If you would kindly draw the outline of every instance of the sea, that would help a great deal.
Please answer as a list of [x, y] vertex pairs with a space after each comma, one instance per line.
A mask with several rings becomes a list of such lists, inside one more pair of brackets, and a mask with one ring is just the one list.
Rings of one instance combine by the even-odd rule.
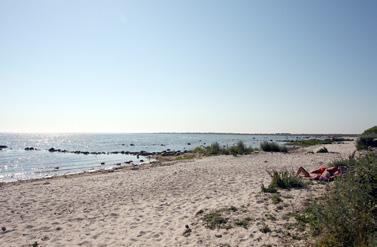
[[[270, 135], [240, 134], [186, 133], [122, 134], [28, 134], [0, 133], [0, 145], [8, 146], [0, 151], [0, 182], [9, 182], [41, 178], [86, 172], [91, 172], [101, 170], [110, 170], [122, 166], [137, 166], [142, 164], [151, 162], [151, 158], [126, 154], [112, 154], [111, 152], [125, 151], [136, 152], [144, 151], [149, 152], [161, 152], [166, 150], [177, 151], [188, 151], [200, 146], [207, 146], [217, 141], [220, 145], [227, 146], [235, 145], [239, 141], [243, 141], [247, 146], [258, 147], [262, 141], [271, 141], [282, 143], [292, 140], [304, 139], [309, 137], [305, 135], [278, 134]], [[48, 152], [50, 148], [72, 151], [91, 152], [99, 152], [96, 154], [88, 154], [65, 152]], [[34, 150], [26, 151], [25, 148], [33, 148]]]

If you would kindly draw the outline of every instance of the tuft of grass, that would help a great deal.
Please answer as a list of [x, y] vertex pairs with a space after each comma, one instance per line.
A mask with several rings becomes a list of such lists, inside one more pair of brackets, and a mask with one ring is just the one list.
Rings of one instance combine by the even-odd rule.
[[272, 179], [270, 184], [269, 187], [274, 188], [287, 189], [298, 188], [304, 188], [305, 184], [301, 178], [296, 176], [293, 172], [290, 172], [286, 170], [280, 171], [273, 170], [272, 172], [269, 172], [269, 176], [270, 175]]
[[212, 229], [217, 229], [226, 228], [226, 224], [228, 223], [228, 219], [222, 216], [222, 213], [218, 211], [213, 211], [203, 216], [203, 218], [202, 218], [208, 228], [214, 230]]
[[240, 217], [240, 215], [243, 211], [233, 206], [228, 207], [217, 209], [218, 210], [213, 210], [205, 214], [202, 210], [195, 215], [201, 215], [201, 218], [204, 223], [206, 227], [212, 230], [217, 229], [230, 229], [234, 227], [242, 227], [246, 229], [248, 228], [250, 224], [253, 219], [250, 217]]
[[323, 147], [316, 152], [318, 153], [328, 153], [328, 149], [325, 147]]
[[250, 147], [248, 147], [241, 141], [240, 140], [237, 144], [230, 147], [221, 147], [219, 143], [216, 142], [206, 147], [199, 147], [195, 148], [192, 152], [194, 153], [198, 153], [202, 155], [208, 156], [219, 155], [244, 155], [252, 153], [254, 149]]
[[222, 148], [220, 147], [219, 143], [216, 142], [212, 144], [206, 148], [206, 153], [209, 155], [217, 155], [222, 154]]
[[348, 173], [339, 178], [335, 181], [332, 189], [319, 201], [311, 203], [306, 210], [296, 217], [296, 221], [303, 225], [309, 225], [313, 235], [317, 237], [319, 246], [376, 246], [377, 240], [377, 154], [370, 153], [355, 160], [351, 158], [348, 163], [343, 160], [336, 162], [341, 164], [345, 163], [349, 165]]
[[377, 126], [375, 126], [373, 127], [368, 129], [364, 131], [358, 139], [357, 138], [356, 146], [358, 150], [368, 149], [370, 147], [377, 147]]
[[260, 145], [261, 150], [265, 151], [266, 152], [281, 152], [286, 153], [288, 152], [288, 148], [286, 146], [277, 144], [278, 143], [272, 142], [262, 142]]

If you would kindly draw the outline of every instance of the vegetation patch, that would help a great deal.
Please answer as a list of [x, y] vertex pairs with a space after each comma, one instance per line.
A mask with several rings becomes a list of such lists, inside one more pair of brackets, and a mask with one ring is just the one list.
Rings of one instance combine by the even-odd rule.
[[228, 224], [227, 226], [228, 220], [228, 218], [226, 218], [222, 215], [222, 211], [217, 210], [204, 215], [203, 218], [202, 218], [206, 225], [209, 229], [219, 229], [223, 228], [226, 229], [230, 226]]
[[306, 210], [295, 217], [299, 225], [304, 226], [309, 225], [312, 235], [316, 237], [318, 246], [377, 246], [377, 155], [370, 153], [356, 159], [351, 158], [346, 163], [343, 159], [337, 162], [339, 164], [346, 164], [349, 172], [338, 179], [334, 183], [334, 187], [319, 201], [311, 203]]
[[213, 210], [205, 214], [204, 215], [204, 211], [196, 215], [201, 215], [201, 219], [204, 223], [206, 227], [213, 230], [216, 229], [230, 229], [234, 227], [241, 227], [247, 229], [252, 221], [252, 218], [247, 216], [246, 217], [242, 215], [240, 210], [233, 206], [232, 207], [224, 208]]
[[377, 147], [377, 126], [372, 127], [372, 128], [365, 130], [357, 140], [357, 144], [356, 145], [358, 150], [368, 149], [370, 147]]
[[277, 189], [278, 188], [272, 187], [271, 186], [265, 187], [262, 183], [261, 187], [261, 191], [264, 193], [276, 193], [278, 192]]
[[288, 170], [278, 171], [275, 170], [268, 172], [271, 177], [271, 181], [268, 187], [265, 187], [262, 183], [261, 187], [261, 191], [264, 193], [269, 193], [274, 194], [271, 198], [274, 204], [279, 204], [282, 200], [279, 194], [276, 193], [278, 193], [278, 189], [300, 189], [306, 187], [306, 182], [305, 184], [301, 177], [296, 176], [293, 172], [286, 171]]
[[265, 151], [266, 152], [281, 152], [286, 153], [288, 152], [288, 148], [284, 145], [280, 145], [274, 142], [262, 142], [260, 145], [261, 150]]
[[206, 147], [199, 147], [195, 148], [192, 152], [207, 156], [220, 155], [243, 155], [250, 154], [255, 150], [251, 147], [247, 147], [241, 140], [237, 144], [230, 147], [221, 147], [219, 143], [216, 142]]
[[[318, 145], [332, 144], [334, 141], [331, 139], [323, 139], [325, 140], [317, 139], [308, 139], [306, 140], [287, 141], [289, 142], [286, 144], [291, 145], [303, 147], [307, 147], [311, 146]], [[345, 140], [347, 139], [343, 139], [341, 140]]]
[[291, 189], [297, 189], [304, 188], [305, 184], [301, 178], [297, 176], [292, 172], [286, 171], [288, 170], [278, 171], [274, 170], [268, 173], [272, 178], [271, 182], [269, 186], [270, 188]]

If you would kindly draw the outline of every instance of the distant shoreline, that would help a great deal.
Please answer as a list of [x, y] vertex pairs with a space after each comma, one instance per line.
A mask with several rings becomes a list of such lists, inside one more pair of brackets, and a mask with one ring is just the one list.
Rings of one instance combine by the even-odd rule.
[[341, 133], [331, 134], [324, 134], [318, 133], [314, 134], [302, 133], [304, 134], [296, 133], [243, 133], [221, 132], [144, 132], [146, 133], [141, 132], [137, 132], [133, 133], [129, 132], [118, 132], [120, 133], [112, 132], [97, 132], [99, 133], [93, 132], [44, 132], [46, 133], [40, 132], [0, 132], [0, 134], [23, 134], [28, 135], [28, 134], [32, 135], [39, 134], [44, 135], [42, 134], [51, 135], [67, 134], [78, 135], [112, 135], [122, 134], [126, 135], [139, 134], [177, 134], [201, 135], [242, 135], [265, 136], [281, 136], [285, 135], [294, 136], [311, 136], [315, 137], [324, 136], [343, 136], [356, 137], [361, 134], [347, 134]]

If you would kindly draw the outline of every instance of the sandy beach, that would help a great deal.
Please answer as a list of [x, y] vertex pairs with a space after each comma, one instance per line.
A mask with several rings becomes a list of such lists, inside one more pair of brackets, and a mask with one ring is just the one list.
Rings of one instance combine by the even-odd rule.
[[[136, 170], [124, 169], [109, 173], [72, 176], [18, 183], [3, 184], [0, 188], [0, 225], [6, 228], [5, 232], [0, 233], [0, 246], [31, 246], [35, 241], [41, 246], [263, 246], [306, 246], [306, 239], [300, 238], [300, 233], [287, 229], [287, 224], [294, 221], [286, 215], [303, 206], [308, 198], [319, 196], [327, 186], [315, 183], [304, 190], [281, 191], [282, 203], [273, 204], [269, 195], [261, 193], [261, 183], [268, 185], [270, 178], [266, 170], [273, 169], [282, 169], [295, 170], [301, 166], [309, 170], [336, 159], [348, 157], [355, 149], [354, 142], [325, 145], [331, 153], [318, 154], [307, 153], [320, 147], [316, 146], [286, 154], [278, 153], [260, 153], [237, 157], [229, 156], [216, 156], [186, 161], [182, 161], [169, 165]], [[229, 217], [251, 217], [250, 226], [246, 229], [242, 227], [234, 227], [230, 229], [208, 229], [200, 216], [211, 210], [230, 207], [237, 208]], [[267, 226], [271, 230], [267, 232], [260, 231]], [[185, 232], [187, 224], [190, 230]]]

